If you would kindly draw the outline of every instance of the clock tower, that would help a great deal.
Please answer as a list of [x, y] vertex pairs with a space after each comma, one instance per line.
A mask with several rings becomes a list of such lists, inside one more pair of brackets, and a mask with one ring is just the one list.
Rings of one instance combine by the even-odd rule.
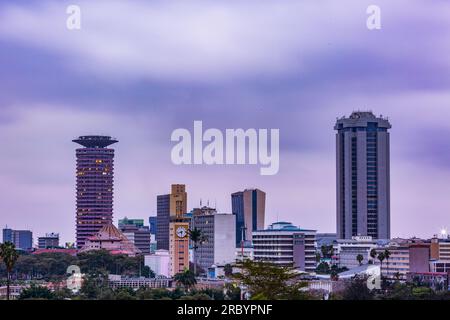
[[169, 272], [171, 276], [184, 271], [185, 269], [189, 269], [189, 237], [188, 232], [189, 226], [189, 222], [182, 219], [176, 219], [179, 221], [171, 221], [169, 228], [169, 253], [170, 259]]
[[187, 209], [187, 195], [184, 185], [172, 185], [172, 190], [170, 208], [169, 239], [169, 255], [170, 259], [169, 268], [169, 274], [173, 276], [189, 268], [189, 237], [188, 232], [190, 224], [190, 219], [185, 216]]

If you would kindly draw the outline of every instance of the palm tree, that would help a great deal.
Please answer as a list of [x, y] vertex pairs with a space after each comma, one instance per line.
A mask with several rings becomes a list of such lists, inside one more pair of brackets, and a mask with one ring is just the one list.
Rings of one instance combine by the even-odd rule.
[[182, 286], [188, 290], [192, 287], [197, 283], [196, 278], [194, 273], [188, 269], [187, 269], [183, 272], [177, 273], [174, 277], [175, 282], [176, 280], [177, 285], [181, 285]]
[[391, 254], [389, 250], [387, 249], [385, 249], [384, 254], [384, 256], [386, 260], [387, 270], [387, 274], [389, 274], [389, 259]]
[[[382, 268], [382, 263], [385, 258], [384, 252], [380, 252], [377, 257], [377, 258], [380, 262], [380, 272]], [[382, 276], [382, 271], [381, 274]]]
[[197, 261], [197, 257], [196, 253], [200, 245], [207, 241], [207, 236], [203, 234], [203, 231], [195, 227], [193, 230], [189, 229], [188, 232], [189, 237], [193, 244], [194, 258], [194, 275], [197, 275], [197, 264], [196, 259]]
[[377, 255], [377, 253], [376, 249], [372, 248], [374, 249], [371, 249], [370, 254], [370, 258], [371, 256], [372, 260], [376, 260], [375, 259]]
[[7, 276], [7, 300], [11, 299], [10, 298], [10, 283], [11, 273], [17, 260], [18, 260], [19, 255], [15, 248], [14, 244], [10, 242], [6, 242], [2, 244], [0, 244], [0, 258], [2, 259], [6, 266]]
[[363, 262], [364, 258], [362, 254], [358, 254], [356, 257], [356, 259], [361, 267], [362, 264], [362, 260]]

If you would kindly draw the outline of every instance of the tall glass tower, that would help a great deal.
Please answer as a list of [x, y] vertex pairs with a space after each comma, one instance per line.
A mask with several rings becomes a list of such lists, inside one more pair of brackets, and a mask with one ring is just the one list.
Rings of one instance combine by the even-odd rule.
[[239, 247], [245, 243], [252, 241], [252, 232], [255, 231], [264, 229], [265, 221], [265, 205], [266, 193], [258, 189], [245, 189], [247, 190], [236, 192], [231, 194], [232, 206], [232, 212], [236, 217], [236, 246]]
[[390, 239], [390, 158], [389, 135], [388, 130], [391, 126], [387, 118], [377, 117], [371, 112], [353, 112], [349, 117], [339, 118], [334, 128], [337, 132], [336, 137], [337, 201], [337, 237], [341, 239], [350, 239], [353, 235], [370, 236], [375, 239]]
[[95, 234], [104, 226], [112, 223], [113, 215], [113, 180], [114, 158], [114, 149], [106, 148], [118, 141], [108, 136], [82, 136], [72, 141], [79, 144], [84, 147], [76, 150], [76, 156], [77, 160], [76, 167], [76, 243], [78, 248], [83, 248], [87, 238]]

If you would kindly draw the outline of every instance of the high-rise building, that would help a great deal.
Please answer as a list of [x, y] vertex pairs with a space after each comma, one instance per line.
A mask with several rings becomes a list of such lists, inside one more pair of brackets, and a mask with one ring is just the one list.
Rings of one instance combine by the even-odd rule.
[[76, 172], [76, 190], [77, 194], [76, 203], [76, 242], [78, 248], [82, 248], [85, 244], [87, 238], [97, 233], [102, 227], [112, 223], [113, 217], [113, 180], [114, 158], [114, 149], [108, 148], [108, 146], [119, 141], [107, 136], [81, 136], [73, 141], [84, 147], [76, 150], [77, 165]]
[[27, 251], [31, 250], [33, 246], [33, 236], [31, 231], [29, 230], [15, 230], [8, 228], [4, 228], [3, 231], [3, 242], [10, 242], [14, 244], [17, 249], [19, 249]]
[[150, 230], [148, 226], [144, 226], [144, 219], [131, 219], [125, 218], [120, 220], [119, 221], [119, 230], [140, 250], [142, 254], [150, 254], [150, 249], [151, 237]]
[[57, 233], [47, 233], [46, 235], [38, 238], [38, 248], [40, 249], [55, 248], [59, 247], [59, 234]]
[[204, 242], [198, 245], [198, 249], [194, 253], [194, 260], [206, 273], [212, 265], [224, 265], [228, 263], [234, 263], [236, 258], [235, 251], [235, 235], [235, 222], [236, 216], [232, 214], [217, 213], [215, 209], [205, 207], [193, 210], [192, 223], [192, 228], [198, 228], [206, 238]]
[[157, 231], [157, 217], [155, 216], [150, 216], [149, 219], [150, 232], [152, 235], [156, 235]]
[[165, 195], [157, 195], [157, 227], [156, 234], [157, 250], [169, 250], [169, 235], [170, 213], [170, 194]]
[[156, 229], [156, 235], [157, 249], [169, 250], [169, 226], [171, 219], [177, 216], [181, 216], [187, 212], [187, 194], [185, 191], [185, 185], [179, 184], [173, 184], [171, 187], [171, 193], [164, 195], [157, 195], [157, 206]]
[[354, 236], [370, 236], [375, 239], [390, 239], [390, 158], [389, 135], [388, 130], [391, 126], [387, 118], [377, 117], [371, 112], [362, 112], [358, 111], [353, 113], [348, 117], [339, 118], [334, 128], [337, 130], [336, 139], [337, 199], [337, 237], [341, 239], [350, 239]]
[[303, 229], [297, 227], [288, 222], [279, 222], [271, 224], [266, 230], [253, 231], [253, 260], [269, 262], [281, 266], [290, 266], [302, 271], [310, 272], [314, 272], [316, 268], [316, 260], [315, 239], [316, 231]]
[[240, 246], [246, 242], [251, 242], [252, 238], [252, 232], [255, 231], [264, 229], [265, 210], [265, 203], [266, 193], [258, 189], [246, 189], [246, 190], [234, 193], [231, 195], [232, 205], [232, 212], [236, 217], [236, 246]]

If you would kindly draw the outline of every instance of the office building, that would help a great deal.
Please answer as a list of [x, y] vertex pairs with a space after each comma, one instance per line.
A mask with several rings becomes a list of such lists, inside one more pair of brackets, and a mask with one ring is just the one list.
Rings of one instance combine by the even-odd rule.
[[171, 280], [166, 278], [156, 278], [134, 277], [125, 277], [120, 275], [108, 274], [108, 284], [110, 288], [115, 289], [126, 288], [130, 288], [136, 290], [143, 288], [166, 288], [171, 286]]
[[169, 250], [169, 235], [170, 213], [170, 194], [165, 195], [161, 195], [157, 196], [157, 229], [156, 234], [157, 250]]
[[359, 262], [357, 259], [357, 255], [362, 255], [363, 259], [360, 264], [367, 264], [371, 259], [370, 255], [370, 251], [377, 248], [379, 246], [377, 241], [370, 236], [355, 236], [350, 239], [339, 239], [335, 242], [334, 246], [336, 257], [337, 263], [340, 268], [345, 267], [349, 269], [355, 268], [359, 266]]
[[315, 246], [316, 248], [315, 230], [308, 230], [299, 228], [287, 222], [275, 222], [266, 229], [253, 232], [253, 260], [270, 262], [282, 266], [292, 266], [301, 271], [314, 272], [316, 268], [316, 255]]
[[156, 237], [157, 249], [169, 250], [169, 225], [172, 218], [185, 214], [187, 211], [187, 194], [185, 191], [185, 185], [179, 184], [173, 184], [171, 187], [171, 193], [164, 195], [157, 195], [157, 206], [156, 229]]
[[57, 233], [47, 233], [46, 235], [38, 238], [38, 248], [41, 249], [54, 248], [58, 248], [59, 246], [59, 234]]
[[186, 216], [187, 210], [187, 194], [185, 185], [181, 184], [173, 184], [171, 187], [171, 193], [167, 195], [161, 195], [157, 197], [157, 227], [156, 240], [158, 250], [169, 250], [169, 274], [172, 276], [189, 268], [189, 238], [190, 218]]
[[126, 217], [122, 219], [119, 219], [118, 223], [119, 227], [122, 226], [129, 225], [134, 226], [139, 228], [140, 227], [144, 227], [144, 219], [131, 219]]
[[144, 219], [131, 219], [125, 218], [120, 220], [119, 221], [119, 230], [140, 250], [142, 254], [150, 254], [151, 242], [151, 235], [150, 230], [148, 226], [144, 226]]
[[107, 136], [82, 136], [72, 141], [79, 144], [83, 147], [76, 150], [77, 165], [76, 163], [76, 244], [78, 248], [82, 248], [86, 242], [87, 238], [97, 233], [103, 227], [113, 222], [113, 207], [114, 149], [107, 147], [119, 141]]
[[397, 279], [406, 280], [409, 273], [418, 274], [430, 272], [430, 243], [406, 243], [400, 244], [392, 243], [388, 246], [379, 248], [376, 249], [377, 255], [388, 250], [390, 254], [388, 259], [384, 259], [382, 263], [376, 258], [374, 262], [377, 265], [381, 266], [381, 273], [383, 277], [394, 280]]
[[16, 248], [21, 250], [28, 251], [32, 249], [33, 247], [33, 236], [31, 231], [29, 230], [15, 230], [8, 228], [4, 228], [3, 231], [3, 243], [6, 242], [10, 242], [14, 244]]
[[236, 216], [232, 214], [226, 214], [218, 213], [215, 209], [205, 207], [193, 210], [192, 223], [192, 229], [196, 228], [201, 231], [203, 236], [206, 238], [204, 242], [198, 245], [198, 249], [194, 253], [194, 260], [198, 265], [202, 269], [206, 272], [212, 265], [224, 265], [228, 263], [234, 263], [236, 258], [235, 253], [236, 234], [235, 231], [235, 222]]
[[263, 230], [265, 225], [265, 206], [266, 194], [262, 191], [258, 189], [246, 189], [246, 190], [234, 193], [231, 195], [232, 205], [232, 212], [236, 217], [236, 246], [238, 247], [245, 246], [245, 242], [251, 242], [252, 238], [252, 231]]
[[148, 218], [150, 219], [149, 220], [150, 232], [152, 235], [156, 235], [157, 231], [157, 218], [156, 216], [152, 216]]
[[349, 239], [353, 236], [370, 236], [374, 239], [390, 239], [390, 151], [388, 130], [391, 126], [387, 118], [377, 117], [371, 112], [359, 112], [354, 112], [348, 117], [338, 119], [334, 129], [337, 130], [336, 139], [337, 196], [337, 234], [339, 239]]

